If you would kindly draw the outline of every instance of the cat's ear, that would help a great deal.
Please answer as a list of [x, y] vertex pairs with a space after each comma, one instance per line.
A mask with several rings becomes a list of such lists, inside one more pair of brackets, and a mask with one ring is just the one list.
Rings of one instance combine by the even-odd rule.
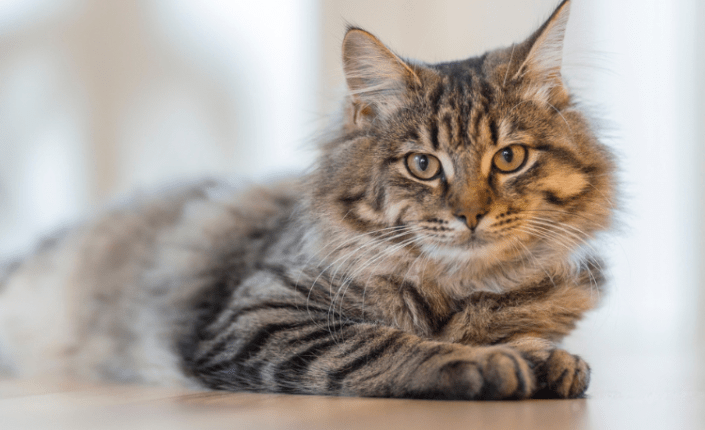
[[407, 92], [411, 89], [420, 85], [420, 79], [410, 66], [385, 46], [373, 35], [363, 30], [356, 28], [349, 28], [343, 42], [342, 53], [343, 67], [347, 83], [354, 106], [354, 121], [388, 115], [403, 105]]
[[559, 90], [563, 89], [561, 70], [563, 59], [563, 48], [565, 35], [570, 9], [570, 0], [563, 0], [546, 22], [524, 42], [521, 50], [527, 52], [520, 65], [514, 73], [514, 79], [521, 79], [526, 78], [536, 86], [545, 86], [544, 90], [552, 89]]

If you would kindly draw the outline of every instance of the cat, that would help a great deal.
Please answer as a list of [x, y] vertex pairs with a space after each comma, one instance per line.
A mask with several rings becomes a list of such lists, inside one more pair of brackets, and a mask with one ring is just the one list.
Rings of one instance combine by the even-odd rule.
[[591, 373], [586, 361], [557, 347], [585, 313], [597, 305], [605, 283], [603, 263], [590, 241], [612, 226], [616, 163], [608, 148], [601, 144], [561, 78], [562, 47], [571, 1], [564, 0], [540, 28], [523, 42], [462, 61], [428, 64], [400, 58], [366, 30], [350, 26], [342, 43], [343, 67], [349, 91], [337, 131], [321, 143], [319, 159], [304, 177], [244, 190], [211, 181], [144, 196], [47, 241], [31, 256], [10, 267], [0, 283], [0, 361], [5, 371], [19, 376], [54, 375], [222, 390], [330, 395], [446, 399], [522, 399], [539, 396], [574, 398], [584, 395]]

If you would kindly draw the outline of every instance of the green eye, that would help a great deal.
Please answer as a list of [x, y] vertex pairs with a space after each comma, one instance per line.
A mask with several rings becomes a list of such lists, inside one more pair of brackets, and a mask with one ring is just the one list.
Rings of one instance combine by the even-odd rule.
[[441, 170], [441, 162], [434, 156], [429, 154], [417, 153], [409, 153], [406, 158], [406, 162], [407, 168], [412, 175], [423, 180], [429, 180], [435, 178]]
[[498, 170], [504, 173], [511, 173], [517, 170], [523, 166], [526, 160], [528, 151], [523, 145], [511, 145], [501, 149], [493, 156], [493, 164]]

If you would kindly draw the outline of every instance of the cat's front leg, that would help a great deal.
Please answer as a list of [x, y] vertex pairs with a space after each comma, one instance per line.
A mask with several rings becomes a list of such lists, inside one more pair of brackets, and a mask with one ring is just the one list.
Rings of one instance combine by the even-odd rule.
[[572, 331], [585, 312], [593, 308], [598, 297], [590, 289], [579, 284], [547, 278], [528, 287], [505, 293], [478, 292], [473, 294], [460, 306], [460, 310], [451, 316], [434, 338], [441, 340], [473, 345], [481, 345], [503, 343], [519, 337], [535, 337], [558, 342]]
[[535, 384], [533, 396], [544, 397], [573, 398], [582, 396], [588, 388], [590, 379], [590, 367], [582, 358], [557, 347], [554, 342], [543, 338], [521, 335], [502, 343], [488, 342], [492, 344], [516, 350], [529, 364], [533, 372]]
[[329, 319], [325, 309], [287, 307], [280, 303], [266, 303], [233, 311], [228, 323], [211, 339], [201, 339], [187, 365], [194, 376], [207, 386], [218, 389], [329, 395], [447, 399], [523, 399], [533, 395], [537, 387], [532, 365], [517, 349], [507, 346], [487, 346], [477, 347], [426, 340], [398, 329], [381, 325]]
[[444, 341], [472, 345], [503, 345], [516, 349], [532, 366], [540, 395], [565, 398], [574, 398], [582, 395], [588, 387], [591, 369], [583, 359], [558, 348], [555, 344], [571, 331], [584, 312], [592, 306], [593, 302], [580, 285], [568, 283], [561, 284], [551, 283], [527, 288], [523, 290], [504, 294], [478, 293], [470, 297], [463, 309], [452, 316], [435, 338]]

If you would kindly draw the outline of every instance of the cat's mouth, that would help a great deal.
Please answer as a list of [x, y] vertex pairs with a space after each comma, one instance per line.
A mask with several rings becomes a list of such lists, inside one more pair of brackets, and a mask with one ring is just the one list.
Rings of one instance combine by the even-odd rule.
[[446, 236], [441, 238], [439, 237], [434, 237], [430, 239], [432, 245], [450, 249], [454, 249], [459, 251], [466, 250], [477, 250], [485, 247], [493, 243], [493, 240], [481, 232], [475, 231], [470, 232], [465, 232], [454, 235], [450, 237]]
[[482, 235], [475, 232], [471, 232], [468, 236], [463, 238], [459, 241], [457, 246], [468, 249], [478, 249], [486, 246], [491, 242], [488, 238]]
[[422, 246], [424, 252], [435, 259], [449, 263], [458, 264], [466, 264], [475, 261], [495, 261], [498, 256], [497, 251], [503, 247], [497, 248], [498, 242], [494, 238], [474, 233], [472, 234], [460, 235], [453, 240], [425, 241]]

